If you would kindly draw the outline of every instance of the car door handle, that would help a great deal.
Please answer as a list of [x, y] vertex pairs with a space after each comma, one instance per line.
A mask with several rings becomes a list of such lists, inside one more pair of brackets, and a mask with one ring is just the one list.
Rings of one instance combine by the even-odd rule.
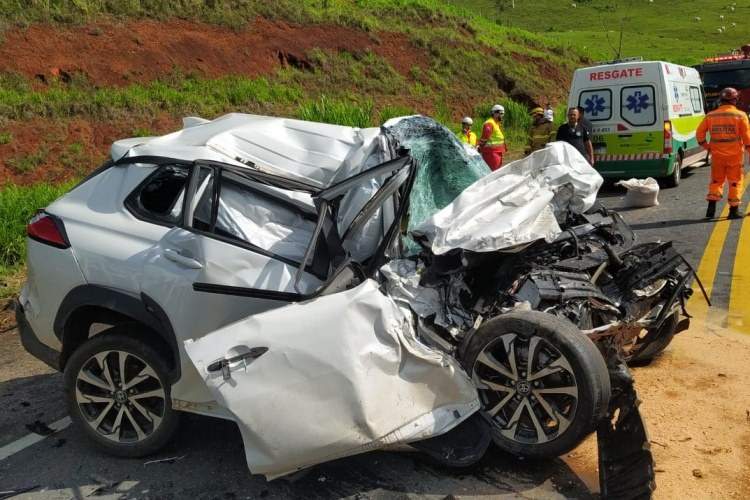
[[210, 373], [221, 371], [224, 380], [229, 380], [231, 377], [231, 370], [230, 365], [242, 362], [242, 366], [245, 367], [264, 354], [268, 351], [268, 347], [253, 347], [248, 352], [228, 358], [218, 360], [208, 365], [207, 370]]
[[164, 248], [164, 256], [168, 259], [174, 262], [179, 265], [192, 269], [200, 269], [204, 266], [200, 262], [195, 259], [183, 255], [177, 250], [169, 248]]

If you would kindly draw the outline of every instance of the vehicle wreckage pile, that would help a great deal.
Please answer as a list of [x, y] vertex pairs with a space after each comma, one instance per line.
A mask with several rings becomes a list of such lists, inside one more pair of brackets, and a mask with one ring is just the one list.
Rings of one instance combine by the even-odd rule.
[[[252, 316], [185, 344], [185, 349], [219, 403], [231, 411], [241, 428], [250, 471], [275, 477], [343, 456], [406, 443], [446, 465], [467, 466], [479, 461], [493, 440], [501, 449], [521, 457], [554, 457], [568, 452], [595, 430], [598, 434], [602, 496], [610, 498], [646, 498], [655, 487], [653, 462], [627, 362], [647, 362], [666, 347], [674, 334], [689, 326], [684, 304], [690, 293], [691, 268], [669, 243], [639, 243], [620, 216], [596, 205], [596, 196], [603, 179], [570, 145], [556, 142], [491, 174], [476, 153], [463, 147], [448, 130], [424, 116], [389, 120], [379, 131], [379, 140], [388, 152], [385, 163], [353, 176], [352, 180], [377, 170], [364, 185], [350, 182], [350, 189], [366, 194], [347, 231], [339, 237], [335, 230], [345, 218], [343, 203], [353, 193], [338, 185], [312, 194], [319, 217], [302, 265], [311, 264], [319, 242], [339, 242], [326, 281], [316, 291], [305, 290], [304, 300]], [[243, 370], [230, 373], [226, 359], [236, 346], [264, 346], [250, 354], [237, 351]], [[371, 241], [372, 228], [379, 228], [378, 252], [362, 254], [356, 242]]]

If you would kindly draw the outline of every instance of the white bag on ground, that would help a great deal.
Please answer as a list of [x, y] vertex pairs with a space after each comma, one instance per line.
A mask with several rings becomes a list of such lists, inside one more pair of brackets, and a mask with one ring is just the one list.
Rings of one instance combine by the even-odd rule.
[[625, 199], [625, 207], [649, 207], [659, 205], [658, 199], [659, 189], [659, 183], [653, 178], [649, 177], [645, 179], [640, 179], [632, 178], [628, 180], [617, 181], [616, 185], [620, 185], [626, 188], [627, 192]]

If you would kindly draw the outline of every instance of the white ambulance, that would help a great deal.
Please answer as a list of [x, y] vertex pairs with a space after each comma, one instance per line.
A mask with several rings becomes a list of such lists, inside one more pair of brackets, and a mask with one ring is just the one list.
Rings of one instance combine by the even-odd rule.
[[705, 156], [696, 142], [695, 131], [705, 115], [703, 91], [699, 74], [695, 69], [661, 61], [628, 60], [578, 69], [574, 74], [568, 106], [584, 108], [584, 117], [592, 124], [592, 140], [595, 156], [595, 167], [605, 177], [625, 178], [650, 176], [664, 179], [667, 186], [676, 186], [680, 183], [682, 167]]

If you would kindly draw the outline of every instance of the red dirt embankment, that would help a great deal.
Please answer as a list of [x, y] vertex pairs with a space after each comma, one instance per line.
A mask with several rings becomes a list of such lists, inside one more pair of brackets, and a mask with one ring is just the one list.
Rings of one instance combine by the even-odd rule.
[[152, 21], [142, 20], [119, 23], [103, 23], [65, 28], [47, 25], [33, 25], [28, 28], [7, 31], [0, 47], [0, 72], [13, 72], [42, 80], [55, 76], [65, 79], [76, 73], [84, 74], [92, 84], [100, 86], [118, 86], [154, 80], [177, 69], [213, 78], [228, 75], [260, 76], [270, 74], [283, 65], [291, 65], [303, 69], [312, 69], [306, 53], [314, 48], [332, 51], [371, 52], [385, 59], [398, 71], [406, 75], [413, 66], [421, 66], [427, 58], [425, 51], [414, 47], [404, 34], [383, 32], [373, 34], [335, 25], [312, 25], [298, 26], [257, 18], [246, 30], [234, 31], [223, 27], [183, 20]]

